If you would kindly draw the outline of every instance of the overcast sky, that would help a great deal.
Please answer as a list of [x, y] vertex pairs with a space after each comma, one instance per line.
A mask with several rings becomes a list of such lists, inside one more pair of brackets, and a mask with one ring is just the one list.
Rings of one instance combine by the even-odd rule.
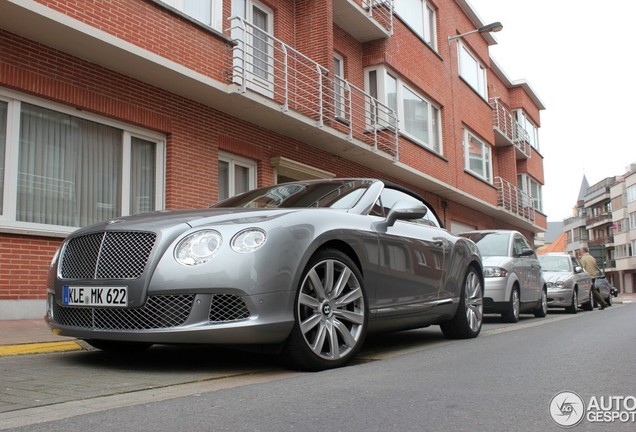
[[636, 0], [605, 0], [599, 3], [588, 0], [467, 0], [484, 24], [499, 21], [503, 24], [503, 30], [493, 34], [498, 43], [490, 49], [491, 55], [511, 81], [527, 80], [546, 108], [541, 114], [540, 151], [544, 158], [545, 184], [543, 188], [544, 209], [549, 221], [558, 221], [571, 216], [584, 174], [590, 186], [608, 177], [624, 174], [627, 166], [636, 160], [636, 77], [634, 71], [636, 32], [634, 25], [636, 18]]

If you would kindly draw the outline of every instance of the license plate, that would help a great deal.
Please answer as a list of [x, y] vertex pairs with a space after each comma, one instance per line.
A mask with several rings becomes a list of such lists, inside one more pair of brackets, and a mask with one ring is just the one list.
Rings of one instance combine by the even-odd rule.
[[69, 306], [94, 306], [117, 307], [126, 307], [128, 304], [127, 287], [99, 287], [77, 286], [64, 286], [62, 304]]

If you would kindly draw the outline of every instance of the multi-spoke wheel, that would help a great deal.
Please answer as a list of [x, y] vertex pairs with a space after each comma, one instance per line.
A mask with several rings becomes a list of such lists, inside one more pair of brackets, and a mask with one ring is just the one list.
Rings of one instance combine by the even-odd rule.
[[518, 322], [520, 313], [520, 298], [518, 286], [514, 286], [512, 290], [509, 303], [508, 303], [506, 311], [501, 314], [502, 320], [509, 323], [514, 323]]
[[547, 313], [547, 295], [545, 287], [541, 292], [541, 298], [540, 298], [538, 307], [534, 310], [534, 316], [538, 318], [541, 318], [546, 317]]
[[365, 338], [368, 319], [368, 306], [361, 274], [354, 262], [345, 254], [337, 250], [325, 249], [317, 253], [309, 262], [302, 277], [295, 302], [295, 324], [283, 352], [283, 358], [294, 368], [305, 370], [321, 370], [341, 366], [348, 362], [359, 350]]
[[459, 304], [456, 312], [453, 318], [446, 322], [440, 324], [442, 331], [447, 338], [457, 339], [474, 338], [480, 333], [483, 321], [483, 291], [481, 279], [473, 266], [468, 268], [461, 291]]
[[578, 294], [576, 289], [574, 289], [572, 295], [572, 300], [570, 306], [566, 307], [566, 311], [572, 314], [576, 314], [578, 311]]

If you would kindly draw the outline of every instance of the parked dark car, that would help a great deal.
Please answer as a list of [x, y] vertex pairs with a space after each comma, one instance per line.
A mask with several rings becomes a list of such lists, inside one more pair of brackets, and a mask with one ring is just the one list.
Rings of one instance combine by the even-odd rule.
[[318, 370], [345, 365], [358, 352], [368, 332], [415, 328], [438, 324], [448, 338], [474, 338], [481, 332], [483, 307], [483, 274], [480, 254], [474, 242], [447, 232], [422, 198], [405, 188], [372, 179], [332, 179], [282, 184], [247, 192], [205, 209], [155, 212], [119, 218], [76, 231], [66, 239], [52, 262], [48, 282], [48, 305], [46, 319], [56, 334], [80, 338], [97, 348], [110, 351], [143, 349], [155, 344], [199, 343], [203, 344], [266, 345], [295, 369]]
[[612, 306], [612, 297], [616, 297], [618, 294], [618, 290], [610, 284], [605, 277], [597, 277], [595, 281], [595, 288], [599, 291], [602, 298], [604, 299], [608, 306]]
[[481, 253], [485, 279], [484, 292], [484, 313], [500, 313], [503, 321], [513, 323], [518, 321], [521, 312], [531, 312], [537, 317], [545, 317], [547, 313], [547, 293], [538, 258], [526, 239], [520, 232], [512, 230], [478, 230], [459, 234], [474, 241], [477, 245]]

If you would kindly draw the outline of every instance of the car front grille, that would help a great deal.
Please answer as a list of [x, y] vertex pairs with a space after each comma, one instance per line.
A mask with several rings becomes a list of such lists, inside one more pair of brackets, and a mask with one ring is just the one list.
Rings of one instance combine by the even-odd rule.
[[[53, 301], [53, 320], [60, 325], [78, 328], [101, 330], [140, 330], [163, 329], [183, 325], [189, 317], [194, 302], [195, 294], [183, 295], [151, 296], [143, 307], [128, 309], [71, 307], [61, 306]], [[250, 314], [243, 300], [236, 295], [221, 294], [213, 295], [209, 310], [209, 322], [214, 323], [220, 323], [237, 321], [249, 318]]]
[[146, 266], [151, 251], [155, 242], [156, 234], [148, 232], [101, 232], [82, 236], [71, 239], [65, 247], [61, 257], [60, 272], [61, 277], [65, 279], [135, 279], [140, 277]]

